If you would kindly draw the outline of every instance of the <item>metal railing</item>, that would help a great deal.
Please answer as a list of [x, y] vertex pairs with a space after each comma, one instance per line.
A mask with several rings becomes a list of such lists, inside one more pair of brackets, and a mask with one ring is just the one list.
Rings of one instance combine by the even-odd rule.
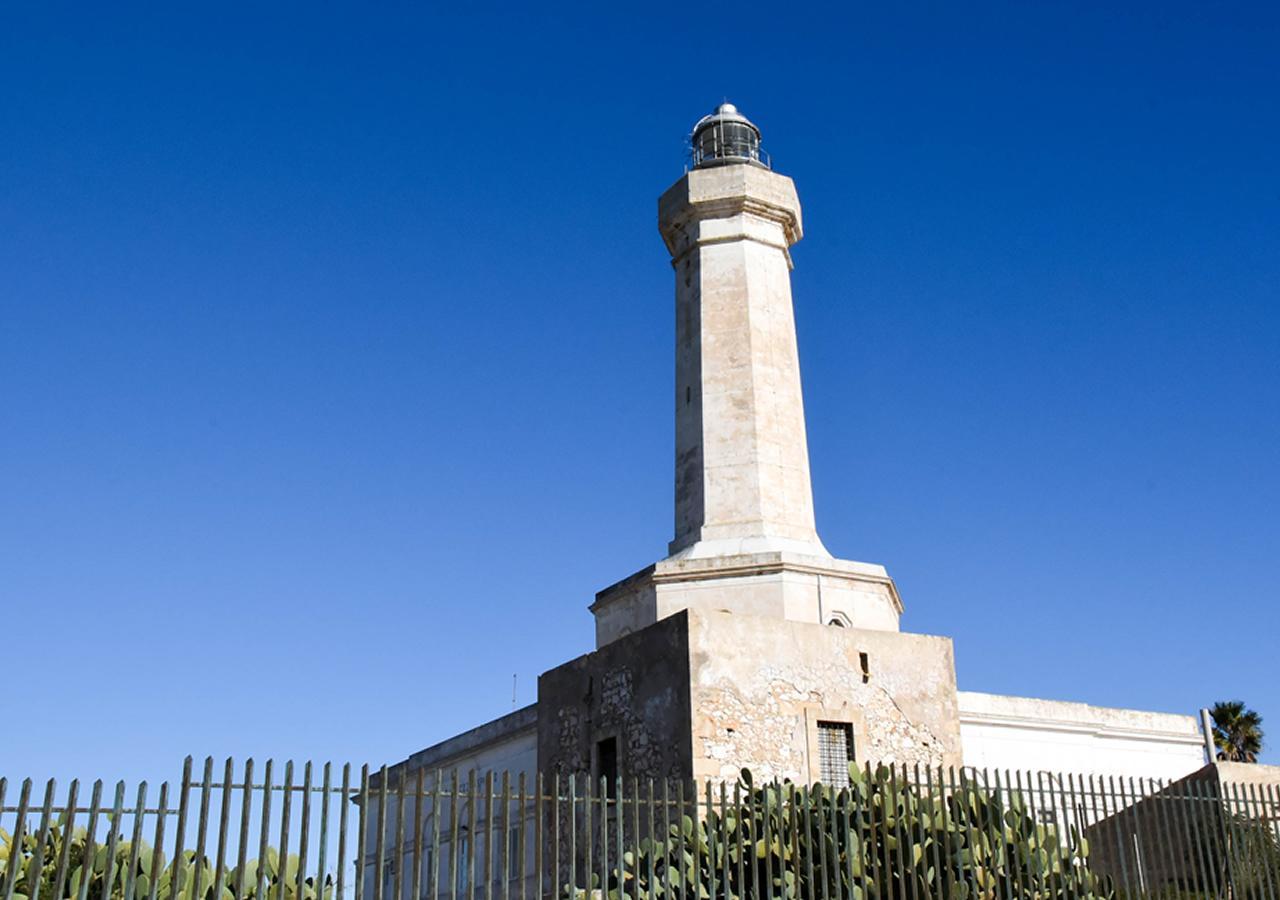
[[1212, 766], [1176, 782], [1091, 775], [886, 766], [855, 768], [849, 784], [804, 786], [788, 783], [719, 782], [463, 771], [432, 771], [286, 763], [282, 766], [205, 762], [197, 774], [188, 758], [178, 785], [88, 785], [0, 781], [0, 900], [441, 900], [530, 900], [534, 898], [679, 898], [683, 900], [790, 897], [808, 900], [957, 900], [961, 898], [1280, 898], [1280, 790], [1275, 785], [1223, 783]]

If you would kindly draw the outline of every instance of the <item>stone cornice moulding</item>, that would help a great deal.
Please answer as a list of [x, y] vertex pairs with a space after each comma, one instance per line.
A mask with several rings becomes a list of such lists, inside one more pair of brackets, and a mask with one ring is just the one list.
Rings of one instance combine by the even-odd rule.
[[[781, 250], [786, 257], [789, 268], [794, 268], [788, 248], [803, 238], [800, 221], [795, 209], [758, 197], [746, 195], [719, 197], [706, 200], [689, 200], [673, 215], [659, 224], [662, 237], [675, 265], [696, 246], [740, 240], [750, 240]], [[746, 215], [781, 227], [785, 243], [767, 240], [744, 229], [738, 232], [709, 238], [691, 235], [689, 227], [691, 223], [709, 219], [729, 219], [741, 215]]]
[[819, 576], [834, 576], [885, 586], [897, 612], [902, 615], [903, 605], [894, 581], [882, 566], [839, 559], [826, 559], [779, 552], [723, 557], [706, 557], [678, 560], [663, 560], [649, 566], [618, 582], [599, 591], [590, 609], [594, 611], [603, 608], [624, 595], [623, 586], [647, 581], [657, 584], [777, 574], [789, 572]]
[[800, 240], [803, 234], [800, 206], [793, 181], [789, 177], [755, 166], [743, 164], [690, 171], [664, 192], [659, 201], [659, 230], [673, 258], [685, 252], [679, 237], [688, 240], [687, 227], [691, 221], [722, 219], [744, 214], [781, 226], [788, 247]]

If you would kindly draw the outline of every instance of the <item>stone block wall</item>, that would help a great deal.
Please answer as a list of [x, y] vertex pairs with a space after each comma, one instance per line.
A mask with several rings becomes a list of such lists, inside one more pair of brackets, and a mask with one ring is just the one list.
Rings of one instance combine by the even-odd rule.
[[615, 737], [623, 777], [733, 779], [744, 766], [763, 778], [778, 777], [807, 782], [818, 779], [817, 736], [820, 722], [848, 723], [853, 731], [855, 761], [929, 765], [961, 765], [960, 741], [952, 644], [945, 638], [797, 622], [756, 616], [686, 610], [544, 674], [539, 682], [539, 768], [546, 774], [599, 773], [599, 742]]
[[666, 619], [543, 674], [538, 681], [538, 766], [545, 776], [600, 775], [599, 743], [611, 738], [616, 742], [618, 767], [624, 778], [687, 778], [690, 774], [690, 713], [688, 625], [683, 615]]

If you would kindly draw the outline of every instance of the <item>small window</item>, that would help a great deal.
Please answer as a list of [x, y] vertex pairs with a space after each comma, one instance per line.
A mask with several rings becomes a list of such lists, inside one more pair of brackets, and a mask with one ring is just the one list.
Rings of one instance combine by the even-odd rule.
[[837, 618], [833, 618], [828, 622], [829, 626], [844, 628], [845, 624], [841, 619]]
[[819, 780], [825, 785], [842, 786], [849, 784], [849, 765], [854, 759], [852, 724], [847, 723], [818, 721]]
[[686, 386], [686, 405], [691, 404], [691, 386]]
[[463, 829], [459, 836], [456, 854], [457, 869], [454, 874], [455, 892], [460, 893], [468, 889], [470, 878], [471, 860], [469, 836]]
[[383, 873], [383, 883], [382, 896], [385, 898], [394, 898], [394, 882], [397, 865], [397, 859], [393, 856], [386, 856]]
[[598, 777], [606, 780], [606, 796], [610, 799], [615, 799], [616, 785], [619, 773], [616, 737], [609, 737], [597, 742], [597, 767]]
[[861, 669], [862, 683], [869, 683], [870, 678], [869, 656], [865, 651], [858, 654]]

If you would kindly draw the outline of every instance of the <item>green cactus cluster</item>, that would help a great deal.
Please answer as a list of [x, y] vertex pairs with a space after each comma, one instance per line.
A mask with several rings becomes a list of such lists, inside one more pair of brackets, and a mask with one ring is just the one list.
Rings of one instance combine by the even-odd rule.
[[716, 802], [700, 822], [684, 815], [666, 834], [640, 840], [637, 853], [626, 852], [605, 883], [569, 887], [570, 900], [589, 896], [618, 900], [631, 895], [698, 898], [846, 898], [850, 900], [905, 900], [923, 897], [944, 897], [954, 900], [998, 898], [1111, 900], [1117, 895], [1109, 879], [1091, 873], [1084, 864], [1089, 845], [1081, 835], [1039, 823], [1018, 794], [989, 791], [966, 779], [954, 790], [929, 789], [903, 782], [892, 769], [863, 770], [851, 765], [849, 786], [836, 788], [817, 783], [807, 788], [787, 782], [756, 786], [745, 769], [732, 801], [720, 808]]
[[333, 900], [333, 881], [327, 874], [319, 885], [313, 876], [298, 880], [299, 857], [289, 854], [282, 863], [278, 851], [269, 847], [263, 864], [257, 859], [245, 863], [243, 874], [234, 866], [223, 870], [220, 893], [214, 861], [189, 850], [182, 853], [180, 859], [170, 860], [143, 842], [117, 841], [114, 851], [100, 842], [90, 849], [86, 830], [80, 827], [68, 833], [63, 820], [50, 826], [42, 849], [36, 833], [26, 832], [17, 840], [0, 828], [0, 884], [6, 887], [16, 871], [12, 900], [77, 900], [234, 900], [236, 884], [243, 886], [239, 897], [269, 900]]

